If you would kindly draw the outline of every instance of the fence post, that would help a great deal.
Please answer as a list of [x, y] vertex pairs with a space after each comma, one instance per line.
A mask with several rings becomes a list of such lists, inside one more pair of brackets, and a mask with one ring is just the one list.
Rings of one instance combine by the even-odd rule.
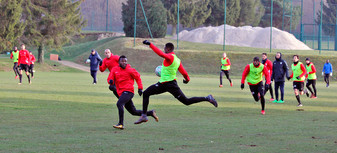
[[107, 4], [106, 15], [106, 33], [108, 30], [108, 23], [109, 9], [109, 0], [107, 0]]
[[137, 0], [135, 0], [135, 8], [134, 12], [135, 10], [134, 21], [134, 46], [135, 48], [136, 40], [136, 32], [137, 18]]
[[271, 14], [270, 12], [271, 16], [271, 20], [270, 18], [271, 22], [270, 25], [271, 23], [270, 28], [270, 54], [272, 51], [272, 34], [273, 20], [273, 0], [271, 0]]
[[177, 34], [177, 49], [179, 49], [179, 11], [180, 13], [179, 8], [179, 2], [181, 1], [178, 0], [177, 3], [177, 32], [176, 30]]
[[301, 21], [300, 25], [301, 23], [300, 28], [300, 41], [304, 42], [303, 41], [303, 30], [304, 32], [303, 23], [303, 0], [301, 0]]
[[335, 48], [334, 49], [336, 52], [337, 48], [337, 5], [335, 5], [336, 11], [336, 15], [335, 19], [336, 17], [335, 30]]
[[225, 46], [226, 48], [225, 41], [226, 35], [225, 37], [226, 29], [226, 7], [227, 3], [226, 5], [226, 0], [224, 2], [224, 38], [223, 47], [223, 51], [225, 51]]
[[322, 20], [323, 14], [322, 16], [323, 12], [323, 0], [321, 0], [321, 11], [320, 18], [319, 33], [319, 39], [318, 44], [319, 54], [321, 54], [322, 48]]

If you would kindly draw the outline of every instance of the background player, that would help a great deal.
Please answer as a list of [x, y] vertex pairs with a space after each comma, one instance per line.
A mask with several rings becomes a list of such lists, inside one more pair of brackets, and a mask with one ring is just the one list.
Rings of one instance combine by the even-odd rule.
[[13, 64], [13, 70], [15, 74], [15, 79], [17, 79], [19, 74], [19, 69], [18, 60], [19, 52], [17, 48], [18, 47], [14, 47], [14, 49], [11, 53], [11, 54], [10, 58], [13, 59], [14, 66]]
[[[119, 59], [119, 66], [113, 68], [109, 75], [108, 80], [109, 84], [113, 84], [113, 82], [116, 86], [119, 97], [117, 104], [118, 109], [119, 113], [119, 122], [118, 124], [113, 126], [114, 128], [123, 129], [124, 129], [123, 123], [124, 121], [124, 105], [127, 110], [128, 110], [130, 114], [138, 116], [141, 116], [142, 112], [141, 110], [136, 110], [136, 109], [132, 101], [132, 99], [134, 95], [134, 81], [136, 81], [138, 85], [138, 92], [139, 96], [141, 96], [143, 87], [140, 75], [137, 71], [128, 64], [127, 63], [127, 59], [123, 54]], [[152, 110], [147, 112], [147, 115], [154, 117], [157, 122], [158, 122], [158, 118], [154, 110]]]
[[[276, 99], [272, 102], [275, 103], [284, 103], [284, 92], [285, 76], [289, 81], [290, 77], [288, 71], [289, 69], [286, 61], [282, 59], [282, 54], [279, 52], [277, 52], [275, 56], [275, 60], [276, 59], [273, 63], [273, 68], [271, 77], [271, 81], [274, 81], [275, 87], [275, 97]], [[280, 89], [281, 97], [279, 101], [278, 89]]]
[[250, 88], [250, 90], [255, 101], [258, 102], [260, 99], [261, 107], [261, 114], [264, 115], [265, 113], [265, 102], [263, 84], [263, 74], [264, 74], [266, 79], [266, 83], [265, 87], [268, 88], [269, 88], [270, 82], [270, 76], [267, 68], [262, 64], [260, 62], [258, 57], [254, 57], [253, 62], [253, 63], [247, 65], [244, 70], [242, 75], [241, 84], [241, 89], [244, 89], [244, 85], [246, 78]]
[[[108, 68], [108, 69], [111, 73], [112, 68], [119, 65], [118, 63], [119, 57], [118, 55], [113, 55], [110, 50], [111, 49], [106, 49], [105, 52], [105, 56], [106, 56], [103, 60], [103, 61], [99, 63], [99, 69], [102, 73], [103, 72]], [[116, 88], [114, 84], [110, 84], [109, 87], [110, 90], [113, 91], [114, 94], [118, 99], [119, 97], [117, 93]]]
[[307, 75], [306, 69], [302, 62], [299, 62], [299, 57], [298, 55], [294, 55], [293, 58], [293, 64], [291, 65], [292, 71], [292, 73], [290, 77], [293, 78], [293, 87], [296, 98], [298, 102], [298, 107], [299, 107], [303, 106], [300, 100], [300, 96], [298, 95], [303, 95], [304, 93], [303, 89], [304, 87], [304, 82], [306, 73]]
[[[316, 83], [317, 76], [316, 75], [316, 69], [314, 65], [310, 60], [310, 58], [306, 58], [306, 69], [307, 73], [306, 78], [307, 76], [307, 81], [306, 85], [307, 89], [311, 92], [311, 94], [310, 98], [317, 98]], [[306, 94], [309, 98], [309, 93], [307, 92], [306, 93]], [[310, 85], [312, 85], [313, 91], [310, 86]]]
[[211, 94], [206, 97], [197, 97], [187, 98], [181, 90], [177, 83], [176, 78], [176, 74], [178, 70], [184, 77], [183, 83], [187, 84], [190, 80], [190, 79], [179, 58], [175, 55], [174, 50], [174, 46], [171, 42], [166, 44], [164, 49], [165, 53], [163, 52], [150, 42], [146, 40], [142, 44], [149, 45], [152, 50], [158, 55], [164, 59], [162, 66], [161, 73], [161, 77], [158, 83], [152, 85], [145, 90], [143, 96], [143, 111], [142, 115], [139, 119], [135, 124], [139, 124], [143, 122], [148, 122], [147, 115], [147, 110], [149, 102], [149, 98], [151, 95], [155, 95], [167, 92], [171, 93], [174, 97], [184, 104], [189, 105], [200, 102], [204, 101], [208, 101], [217, 108], [218, 104]]
[[[267, 53], [262, 53], [262, 64], [263, 64], [265, 68], [267, 68], [269, 75], [269, 77], [272, 73], [273, 68], [273, 64], [267, 57]], [[264, 92], [264, 96], [269, 89], [271, 97], [270, 101], [274, 101], [274, 99], [272, 87], [272, 83], [271, 82], [269, 88], [265, 88]]]
[[29, 54], [30, 52], [30, 60], [29, 67], [29, 71], [31, 75], [31, 78], [34, 78], [34, 69], [33, 71], [35, 61], [36, 61], [35, 57], [30, 50]]
[[326, 59], [326, 62], [323, 67], [322, 74], [323, 76], [324, 74], [324, 80], [326, 83], [326, 87], [329, 87], [329, 80], [331, 75], [332, 77], [333, 69], [331, 64], [328, 59], [327, 61]]
[[29, 73], [29, 67], [30, 59], [30, 55], [29, 51], [25, 49], [25, 45], [23, 43], [21, 46], [21, 51], [20, 49], [18, 59], [18, 63], [20, 66], [20, 70], [19, 74], [20, 82], [17, 84], [21, 84], [22, 82], [22, 72], [24, 69], [27, 76], [29, 84], [31, 84], [31, 81]]
[[93, 49], [92, 48], [91, 53], [88, 58], [90, 61], [90, 69], [91, 75], [93, 79], [93, 84], [96, 84], [97, 82], [97, 76], [96, 78], [99, 63], [103, 61], [102, 60], [98, 53], [99, 52], [97, 52]]
[[226, 53], [223, 53], [223, 58], [221, 58], [221, 64], [220, 79], [220, 83], [219, 87], [223, 87], [222, 82], [222, 78], [224, 73], [225, 74], [227, 79], [229, 80], [231, 88], [233, 85], [233, 84], [229, 76], [229, 72], [230, 68], [231, 65], [230, 60], [226, 55]]

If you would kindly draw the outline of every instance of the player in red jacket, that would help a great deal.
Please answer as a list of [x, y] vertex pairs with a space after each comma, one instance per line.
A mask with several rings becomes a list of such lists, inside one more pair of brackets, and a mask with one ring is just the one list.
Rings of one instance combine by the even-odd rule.
[[[267, 58], [267, 53], [262, 53], [262, 64], [267, 68], [269, 75], [270, 76], [271, 76], [273, 68], [273, 63], [268, 59]], [[275, 100], [273, 95], [273, 91], [272, 84], [271, 82], [269, 88], [265, 88], [264, 94], [265, 96], [266, 92], [268, 92], [269, 89], [271, 97], [270, 101], [274, 101]]]
[[35, 57], [30, 50], [29, 54], [30, 52], [30, 62], [29, 71], [31, 75], [32, 78], [34, 78], [34, 71], [33, 73], [34, 69], [33, 71], [35, 61], [36, 61]]
[[[117, 55], [113, 55], [110, 50], [111, 49], [106, 49], [105, 52], [105, 56], [107, 57], [102, 60], [104, 61], [100, 61], [99, 65], [99, 69], [102, 73], [103, 72], [108, 68], [108, 69], [111, 73], [111, 70], [115, 67], [119, 65], [119, 56]], [[114, 84], [110, 84], [109, 87], [110, 90], [113, 91], [114, 94], [118, 99], [119, 97], [117, 93], [116, 88]]]
[[29, 84], [31, 84], [31, 82], [29, 72], [30, 56], [30, 55], [29, 51], [25, 49], [25, 45], [23, 43], [21, 46], [21, 50], [19, 51], [18, 64], [19, 66], [20, 64], [20, 71], [19, 75], [20, 81], [18, 84], [21, 84], [22, 82], [22, 70], [25, 70], [28, 80]]
[[[132, 101], [132, 99], [134, 95], [134, 81], [136, 81], [138, 85], [138, 94], [141, 96], [143, 92], [142, 91], [143, 87], [140, 75], [137, 71], [128, 64], [127, 63], [127, 59], [123, 54], [119, 59], [119, 66], [113, 68], [110, 73], [108, 79], [107, 79], [109, 84], [113, 84], [113, 82], [116, 86], [119, 97], [117, 104], [117, 105], [119, 112], [119, 122], [118, 124], [113, 126], [114, 128], [123, 129], [124, 129], [123, 123], [124, 119], [124, 106], [130, 113], [131, 114], [137, 116], [141, 116], [142, 112], [141, 110], [136, 110], [136, 109]], [[158, 122], [158, 118], [154, 110], [150, 110], [152, 111], [147, 111], [147, 115], [150, 116], [154, 117], [157, 122]]]

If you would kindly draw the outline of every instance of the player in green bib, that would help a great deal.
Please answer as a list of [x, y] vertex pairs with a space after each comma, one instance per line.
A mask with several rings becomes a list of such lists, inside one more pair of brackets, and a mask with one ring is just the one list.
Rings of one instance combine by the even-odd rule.
[[[306, 66], [307, 76], [306, 74], [307, 81], [306, 85], [307, 89], [311, 92], [311, 94], [310, 98], [317, 98], [316, 83], [317, 76], [316, 75], [316, 69], [314, 65], [310, 60], [310, 58], [306, 58]], [[309, 98], [309, 93], [307, 92], [306, 93], [306, 94]], [[312, 85], [313, 91], [310, 86], [310, 85]]]
[[222, 82], [223, 74], [225, 74], [227, 79], [229, 80], [231, 88], [233, 85], [233, 84], [229, 76], [229, 72], [231, 64], [230, 60], [227, 56], [226, 53], [223, 53], [223, 58], [221, 58], [221, 64], [220, 69], [221, 67], [220, 76], [220, 83], [219, 87], [223, 87]]
[[14, 47], [14, 49], [11, 53], [11, 54], [10, 58], [13, 59], [13, 64], [14, 62], [13, 69], [13, 70], [15, 74], [15, 79], [17, 79], [19, 74], [18, 63], [19, 51], [17, 47]]
[[181, 90], [177, 83], [176, 78], [177, 80], [176, 74], [178, 70], [184, 77], [183, 83], [187, 84], [190, 80], [190, 79], [180, 60], [173, 51], [174, 51], [174, 46], [171, 42], [166, 44], [164, 49], [165, 53], [163, 52], [150, 42], [146, 40], [142, 44], [149, 45], [152, 50], [158, 55], [164, 59], [162, 66], [161, 73], [161, 77], [158, 83], [152, 85], [145, 90], [143, 94], [143, 112], [139, 120], [134, 123], [139, 124], [143, 122], [147, 122], [148, 120], [146, 113], [148, 108], [149, 101], [149, 97], [153, 95], [161, 94], [167, 92], [168, 92], [185, 105], [189, 105], [197, 103], [204, 101], [208, 101], [217, 108], [218, 104], [211, 94], [205, 97], [197, 97], [187, 98]]
[[293, 58], [293, 64], [291, 65], [292, 73], [290, 77], [291, 78], [293, 78], [293, 87], [296, 98], [298, 102], [298, 107], [299, 107], [303, 106], [300, 100], [300, 96], [298, 95], [303, 95], [304, 93], [303, 89], [304, 87], [305, 75], [307, 74], [306, 69], [302, 62], [299, 62], [299, 57], [298, 55], [294, 55]]
[[267, 68], [262, 64], [260, 63], [259, 58], [260, 57], [254, 57], [253, 62], [254, 63], [249, 64], [246, 66], [244, 71], [243, 72], [241, 82], [241, 89], [244, 89], [244, 85], [246, 78], [250, 88], [250, 90], [255, 101], [257, 102], [260, 100], [262, 111], [261, 109], [261, 114], [264, 115], [265, 115], [265, 102], [263, 84], [263, 75], [265, 75], [266, 81], [266, 83], [265, 88], [269, 88], [271, 82], [270, 77], [270, 73], [268, 72], [268, 68]]

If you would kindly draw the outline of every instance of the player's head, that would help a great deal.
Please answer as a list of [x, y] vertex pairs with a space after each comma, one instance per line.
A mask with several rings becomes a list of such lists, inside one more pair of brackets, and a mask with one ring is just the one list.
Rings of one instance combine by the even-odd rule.
[[108, 59], [109, 58], [111, 57], [111, 53], [110, 49], [106, 49], [105, 51], [105, 55]]
[[277, 52], [275, 56], [276, 59], [280, 59], [282, 55], [280, 52]]
[[297, 55], [293, 55], [293, 62], [296, 63], [299, 61], [299, 56]]
[[21, 49], [24, 50], [25, 50], [25, 44], [21, 44]]
[[262, 53], [262, 60], [266, 60], [267, 58], [267, 53]]
[[171, 43], [167, 43], [164, 48], [165, 53], [170, 53], [174, 51], [174, 45]]
[[227, 56], [225, 52], [223, 54], [223, 58], [226, 58]]
[[19, 49], [15, 46], [14, 49], [16, 51]]
[[96, 53], [95, 49], [92, 49], [91, 52], [92, 56], [93, 55]]
[[122, 55], [121, 57], [120, 55], [119, 62], [119, 66], [124, 69], [126, 68], [127, 64], [127, 60], [126, 56]]
[[32, 55], [32, 51], [29, 51], [29, 54]]
[[329, 63], [329, 58], [327, 61], [326, 59], [326, 63]]
[[306, 64], [310, 64], [310, 58], [308, 56], [306, 59]]
[[258, 66], [260, 63], [259, 57], [254, 57], [253, 62], [254, 66]]

